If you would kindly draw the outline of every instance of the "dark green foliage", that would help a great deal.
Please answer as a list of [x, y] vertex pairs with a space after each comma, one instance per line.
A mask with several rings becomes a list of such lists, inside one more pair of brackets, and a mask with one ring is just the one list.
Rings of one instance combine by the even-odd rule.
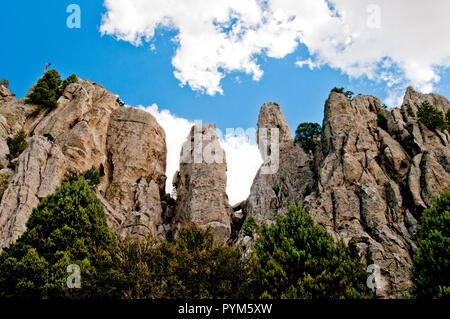
[[66, 80], [62, 81], [58, 71], [54, 70], [49, 70], [51, 71], [46, 72], [43, 77], [39, 79], [33, 91], [26, 100], [26, 103], [39, 105], [36, 111], [38, 113], [43, 110], [50, 111], [57, 107], [57, 101], [64, 91], [67, 86], [72, 83], [76, 83], [78, 80], [75, 74], [68, 77]]
[[415, 117], [415, 114], [410, 104], [409, 106], [408, 104], [407, 111], [408, 116], [413, 117]]
[[383, 104], [382, 107], [384, 109], [388, 109], [388, 106], [385, 104]]
[[442, 111], [440, 111], [428, 102], [424, 101], [418, 109], [417, 116], [429, 129], [434, 130], [438, 129], [443, 130], [447, 129], [447, 124]]
[[[4, 250], [0, 256], [0, 298], [17, 297], [36, 298], [101, 297], [104, 292], [97, 282], [97, 277], [106, 277], [110, 272], [115, 260], [115, 237], [108, 229], [102, 205], [83, 178], [73, 182], [65, 184], [54, 194], [43, 199], [33, 211], [26, 225], [27, 230], [16, 242]], [[81, 289], [67, 289], [67, 266], [71, 264], [78, 264], [81, 269]]]
[[7, 140], [7, 144], [9, 149], [9, 153], [8, 156], [10, 160], [16, 158], [25, 150], [28, 145], [27, 141], [26, 140], [27, 135], [26, 134], [23, 130], [21, 130], [12, 138], [8, 137]]
[[46, 137], [49, 141], [54, 141], [54, 137], [49, 133], [47, 133], [42, 136]]
[[333, 92], [340, 93], [345, 95], [347, 98], [351, 99], [354, 93], [355, 92], [349, 91], [345, 91], [345, 89], [343, 88], [339, 88], [335, 87], [330, 91]]
[[1, 79], [0, 81], [0, 85], [2, 85], [7, 88], [9, 88], [9, 81], [6, 79]]
[[429, 209], [424, 210], [421, 224], [419, 232], [419, 247], [414, 251], [413, 258], [412, 277], [413, 287], [411, 291], [412, 296], [416, 298], [450, 298], [450, 189], [447, 189], [435, 202], [433, 206]]
[[252, 238], [254, 237], [254, 233], [257, 231], [258, 227], [255, 220], [253, 216], [250, 216], [245, 223], [242, 228], [243, 234], [244, 236], [248, 236]]
[[378, 112], [377, 115], [377, 123], [379, 127], [386, 131], [388, 127], [388, 122], [386, 118], [382, 112]]
[[93, 166], [92, 168], [80, 174], [79, 174], [72, 172], [68, 172], [67, 176], [65, 180], [67, 182], [72, 182], [80, 178], [81, 177], [83, 177], [91, 188], [95, 188], [99, 185], [101, 181], [100, 174], [99, 170], [98, 170]]
[[272, 298], [369, 298], [371, 293], [366, 286], [367, 274], [360, 260], [359, 251], [355, 243], [351, 241], [348, 246], [341, 241], [335, 243], [332, 237], [323, 229], [319, 226], [315, 225], [311, 217], [300, 208], [291, 205], [285, 217], [279, 216], [276, 223], [269, 228], [265, 224], [261, 229], [254, 250], [254, 277], [255, 297]]
[[114, 281], [105, 282], [105, 287], [112, 286], [106, 290], [114, 290], [119, 297], [136, 299], [143, 298], [195, 299], [226, 298], [242, 298], [248, 295], [246, 291], [249, 274], [237, 248], [218, 246], [213, 245], [212, 233], [201, 230], [196, 226], [190, 225], [181, 230], [176, 243], [162, 242], [158, 243], [152, 240], [128, 240], [119, 244], [119, 252], [120, 260], [116, 277]]
[[63, 81], [61, 87], [59, 91], [59, 96], [61, 96], [64, 92], [67, 86], [72, 83], [77, 83], [78, 81], [78, 79], [75, 74], [70, 75], [68, 78]]
[[99, 185], [100, 183], [100, 172], [94, 167], [92, 167], [92, 168], [83, 173], [82, 176], [88, 183], [91, 187], [95, 187]]
[[59, 97], [59, 90], [61, 83], [61, 79], [59, 73], [55, 70], [51, 70], [45, 73], [43, 77], [39, 79], [33, 91], [26, 100], [26, 103], [34, 104], [38, 105], [41, 109], [50, 110], [54, 110], [57, 106], [57, 101]]
[[320, 125], [316, 123], [301, 123], [296, 130], [295, 142], [301, 143], [302, 147], [306, 150], [313, 150], [315, 146], [314, 139], [315, 136], [321, 133], [322, 130]]
[[447, 127], [450, 127], [450, 108], [446, 113], [446, 117]]

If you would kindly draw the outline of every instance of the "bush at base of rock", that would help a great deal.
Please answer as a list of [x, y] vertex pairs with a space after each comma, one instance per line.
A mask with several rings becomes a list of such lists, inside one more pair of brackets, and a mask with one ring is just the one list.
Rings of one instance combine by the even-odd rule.
[[434, 206], [424, 211], [419, 233], [419, 247], [414, 251], [412, 273], [412, 281], [414, 285], [411, 291], [411, 295], [416, 298], [450, 298], [450, 188], [435, 200]]
[[248, 297], [248, 285], [249, 275], [248, 270], [237, 248], [218, 246], [213, 245], [213, 235], [208, 231], [204, 231], [194, 225], [190, 225], [180, 230], [176, 243], [162, 242], [157, 242], [151, 239], [143, 240], [128, 239], [120, 243], [118, 253], [120, 259], [115, 280], [104, 281], [105, 290], [115, 291], [115, 297], [130, 299], [155, 298], [184, 299], [231, 299]]
[[371, 294], [366, 285], [367, 274], [360, 260], [359, 251], [355, 243], [351, 242], [348, 246], [341, 241], [335, 243], [332, 237], [323, 229], [315, 224], [310, 216], [300, 208], [295, 206], [290, 206], [286, 217], [279, 216], [276, 223], [269, 227], [265, 225], [261, 228], [254, 250], [254, 283], [254, 298], [274, 298], [303, 299], [326, 298], [336, 299], [349, 298], [370, 298]]
[[[102, 205], [83, 178], [73, 182], [65, 184], [54, 194], [43, 199], [33, 211], [26, 225], [28, 230], [13, 244], [2, 252], [0, 256], [0, 298], [31, 298], [35, 299], [52, 298], [79, 298], [83, 297], [98, 298], [110, 293], [102, 290], [102, 286], [95, 282], [98, 277], [106, 278], [112, 270], [112, 266], [116, 263], [115, 252], [115, 236], [108, 229]], [[69, 265], [76, 265], [80, 267], [80, 289], [69, 289], [67, 283]]]

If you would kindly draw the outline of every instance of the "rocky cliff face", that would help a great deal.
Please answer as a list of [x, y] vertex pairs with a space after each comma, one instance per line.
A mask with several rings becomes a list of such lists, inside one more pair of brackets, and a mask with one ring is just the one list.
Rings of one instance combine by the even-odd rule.
[[[377, 295], [399, 297], [410, 287], [409, 274], [411, 263], [411, 251], [416, 245], [417, 222], [423, 209], [431, 205], [433, 197], [450, 186], [450, 137], [448, 132], [431, 131], [415, 118], [407, 115], [407, 108], [410, 104], [415, 112], [423, 101], [427, 100], [445, 113], [450, 107], [449, 103], [444, 97], [432, 94], [427, 95], [419, 94], [409, 87], [401, 109], [386, 110], [382, 108], [380, 101], [374, 97], [360, 95], [351, 100], [339, 93], [331, 93], [326, 103], [322, 133], [314, 152], [307, 152], [295, 143], [283, 127], [287, 125], [278, 105], [263, 105], [257, 127], [280, 127], [280, 151], [279, 170], [274, 174], [264, 174], [260, 171], [255, 178], [246, 207], [247, 218], [252, 215], [258, 223], [274, 221], [276, 215], [285, 213], [289, 203], [300, 205], [336, 239], [355, 240], [363, 253], [363, 259], [366, 264], [375, 264], [380, 267], [385, 284], [377, 290]], [[383, 113], [387, 120], [386, 130], [378, 126], [377, 119], [378, 113]], [[252, 242], [241, 233], [238, 241], [251, 247]]]
[[[9, 181], [0, 203], [0, 250], [13, 242], [25, 231], [25, 224], [34, 208], [41, 199], [54, 192], [62, 183], [68, 173], [80, 173], [92, 167], [99, 169], [103, 174], [102, 181], [97, 190], [97, 194], [105, 206], [108, 224], [120, 235], [145, 236], [150, 235], [157, 236], [157, 227], [160, 223], [161, 207], [161, 198], [164, 194], [166, 155], [165, 133], [153, 117], [144, 111], [118, 106], [117, 97], [99, 85], [86, 80], [81, 80], [68, 86], [58, 102], [58, 108], [49, 113], [33, 114], [35, 106], [27, 104], [11, 96], [0, 102], [0, 132], [2, 139], [0, 156], [4, 167], [14, 165], [14, 171], [2, 169]], [[10, 164], [6, 158], [5, 142], [6, 136], [16, 134], [22, 128], [29, 136], [27, 149]], [[48, 140], [43, 134], [50, 134], [55, 140]]]
[[[448, 132], [431, 131], [413, 115], [424, 100], [446, 113], [450, 106], [446, 98], [433, 94], [420, 94], [409, 87], [401, 109], [385, 110], [376, 97], [359, 95], [352, 100], [339, 93], [331, 93], [326, 102], [322, 134], [317, 137], [314, 151], [306, 151], [294, 140], [279, 105], [267, 102], [261, 109], [258, 121], [258, 142], [264, 163], [256, 175], [248, 199], [232, 208], [226, 193], [226, 157], [212, 124], [193, 126], [181, 151], [180, 168], [173, 179], [177, 197], [164, 193], [167, 150], [164, 131], [152, 115], [137, 109], [120, 106], [116, 97], [99, 85], [84, 79], [67, 86], [54, 111], [36, 114], [34, 106], [16, 98], [8, 89], [0, 85], [0, 250], [13, 242], [24, 232], [28, 218], [41, 199], [53, 193], [70, 173], [80, 173], [94, 167], [101, 171], [101, 182], [95, 191], [104, 206], [108, 224], [120, 237], [144, 237], [150, 235], [162, 239], [176, 239], [178, 228], [191, 222], [212, 230], [216, 244], [242, 244], [249, 252], [254, 241], [240, 230], [244, 221], [251, 216], [259, 223], [272, 223], [278, 214], [285, 214], [290, 203], [300, 205], [336, 239], [355, 240], [362, 251], [365, 264], [378, 264], [385, 282], [376, 292], [383, 297], [399, 297], [408, 289], [412, 250], [416, 245], [417, 228], [422, 210], [432, 205], [433, 197], [450, 186], [450, 136]], [[6, 156], [9, 152], [6, 139], [23, 129], [28, 137], [28, 146], [19, 157], [11, 161]], [[380, 128], [377, 119], [381, 113], [387, 122]]]
[[194, 125], [182, 149], [180, 161], [180, 170], [175, 174], [173, 183], [177, 193], [176, 212], [175, 221], [181, 225], [185, 225], [192, 222], [205, 229], [211, 229], [214, 235], [215, 242], [223, 244], [226, 243], [230, 236], [231, 230], [231, 209], [226, 192], [226, 186], [227, 178], [226, 173], [227, 167], [225, 153], [220, 145], [216, 132], [216, 126], [210, 124]]

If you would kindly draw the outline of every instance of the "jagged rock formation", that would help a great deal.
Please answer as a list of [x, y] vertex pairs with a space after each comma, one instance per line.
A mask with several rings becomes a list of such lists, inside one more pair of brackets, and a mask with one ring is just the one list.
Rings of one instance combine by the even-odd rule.
[[165, 193], [164, 189], [166, 178], [165, 174], [167, 150], [165, 140], [165, 132], [156, 121], [153, 116], [140, 110], [127, 107], [121, 107], [113, 112], [109, 123], [107, 139], [107, 153], [108, 159], [105, 166], [105, 198], [114, 210], [124, 212], [132, 212], [127, 216], [121, 215], [127, 219], [118, 221], [120, 236], [150, 234], [157, 237], [157, 227], [162, 224], [161, 213], [162, 213], [161, 200]]
[[[401, 109], [386, 110], [382, 108], [380, 101], [375, 97], [359, 95], [352, 100], [339, 93], [331, 93], [326, 103], [323, 130], [314, 152], [307, 152], [294, 142], [285, 129], [280, 129], [279, 170], [273, 175], [262, 174], [261, 169], [255, 178], [247, 203], [246, 214], [254, 217], [258, 223], [274, 221], [276, 215], [285, 213], [289, 203], [300, 205], [321, 225], [337, 239], [355, 240], [363, 253], [363, 259], [366, 264], [377, 264], [381, 269], [386, 284], [376, 292], [380, 296], [399, 297], [406, 292], [410, 284], [411, 251], [415, 246], [418, 219], [422, 210], [431, 205], [433, 196], [450, 187], [450, 137], [448, 132], [431, 131], [415, 118], [407, 115], [407, 108], [410, 104], [415, 112], [425, 99], [446, 113], [450, 105], [444, 97], [434, 94], [422, 95], [409, 88]], [[282, 128], [287, 125], [277, 104], [263, 105], [258, 123], [258, 128]], [[388, 121], [387, 132], [377, 125], [377, 116], [380, 111]], [[250, 249], [253, 242], [241, 233], [238, 242], [247, 244]]]
[[226, 184], [227, 178], [226, 173], [227, 167], [225, 153], [220, 145], [216, 132], [216, 126], [210, 124], [194, 125], [182, 149], [180, 161], [180, 170], [175, 174], [173, 183], [176, 189], [177, 195], [176, 212], [175, 221], [181, 225], [185, 225], [192, 222], [203, 228], [208, 228], [212, 230], [216, 243], [224, 243], [229, 239], [231, 231], [231, 215], [232, 209], [229, 203], [226, 191]]
[[[326, 103], [322, 134], [317, 137], [315, 151], [307, 151], [294, 141], [279, 104], [267, 102], [261, 109], [258, 121], [258, 143], [264, 163], [256, 175], [248, 199], [231, 208], [226, 191], [227, 167], [225, 154], [219, 143], [214, 125], [194, 125], [181, 151], [180, 168], [172, 180], [176, 190], [176, 199], [164, 192], [167, 149], [164, 131], [152, 115], [141, 110], [120, 106], [116, 96], [97, 84], [81, 79], [76, 83], [70, 84], [58, 101], [58, 108], [48, 113], [36, 111], [36, 107], [16, 98], [8, 89], [0, 85], [0, 250], [14, 242], [25, 230], [25, 223], [41, 199], [55, 191], [70, 173], [81, 173], [93, 167], [99, 169], [102, 179], [95, 191], [105, 209], [108, 225], [121, 237], [143, 237], [149, 235], [162, 239], [176, 239], [178, 228], [192, 222], [212, 230], [216, 244], [232, 243], [246, 246], [248, 252], [255, 240], [244, 236], [241, 227], [251, 215], [259, 223], [272, 223], [278, 214], [285, 214], [290, 203], [300, 205], [336, 239], [355, 240], [363, 253], [363, 262], [380, 266], [386, 285], [376, 291], [382, 297], [398, 297], [405, 293], [410, 285], [409, 276], [412, 249], [416, 246], [417, 227], [423, 210], [432, 204], [433, 197], [450, 186], [450, 136], [448, 131], [431, 131], [413, 115], [424, 100], [428, 101], [444, 113], [450, 108], [449, 100], [436, 94], [421, 94], [408, 87], [401, 109], [385, 110], [376, 97], [359, 95], [352, 100], [339, 93], [331, 93]], [[28, 146], [17, 159], [9, 160], [6, 139], [23, 129], [28, 136]], [[377, 119], [381, 113], [386, 119], [386, 125], [380, 128]]]
[[[99, 85], [86, 80], [80, 80], [76, 83], [69, 85], [58, 101], [58, 107], [49, 113], [42, 112], [36, 115], [34, 111], [36, 106], [25, 104], [23, 99], [16, 100], [11, 94], [6, 100], [0, 101], [0, 134], [2, 138], [0, 145], [0, 164], [4, 167], [12, 164], [15, 168], [0, 202], [0, 250], [15, 241], [25, 230], [25, 224], [33, 209], [42, 198], [54, 192], [61, 184], [68, 173], [80, 173], [92, 167], [99, 169], [104, 175], [96, 193], [105, 207], [108, 224], [120, 235], [146, 236], [150, 234], [155, 236], [161, 213], [161, 200], [165, 179], [166, 148], [164, 131], [150, 114], [136, 109], [120, 107], [117, 101], [117, 97]], [[5, 138], [16, 134], [22, 128], [29, 135], [28, 146], [24, 152], [10, 163], [6, 158]], [[55, 140], [49, 141], [43, 134], [50, 134]]]

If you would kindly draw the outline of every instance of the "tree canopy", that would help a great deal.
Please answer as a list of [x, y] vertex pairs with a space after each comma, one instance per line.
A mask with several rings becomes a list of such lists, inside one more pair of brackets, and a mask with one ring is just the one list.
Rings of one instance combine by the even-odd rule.
[[[115, 258], [115, 235], [108, 229], [102, 204], [90, 188], [84, 179], [80, 179], [65, 184], [53, 194], [43, 199], [33, 211], [26, 225], [27, 229], [19, 239], [9, 247], [4, 249], [0, 256], [0, 298], [16, 297], [37, 298], [55, 298], [88, 296], [99, 297], [105, 292], [96, 282], [100, 272], [103, 277], [112, 269]], [[80, 267], [81, 273], [81, 289], [68, 289], [67, 282], [69, 265], [76, 265]]]
[[302, 123], [297, 127], [296, 131], [295, 142], [296, 142], [300, 143], [305, 150], [313, 150], [315, 146], [314, 139], [314, 137], [321, 133], [322, 130], [320, 125], [316, 123]]
[[447, 189], [440, 197], [435, 200], [434, 204], [431, 208], [424, 210], [422, 220], [419, 231], [419, 244], [413, 255], [412, 279], [413, 285], [411, 292], [412, 296], [418, 298], [437, 298], [450, 297], [450, 189]]
[[360, 260], [359, 251], [355, 243], [351, 241], [348, 246], [342, 241], [335, 243], [331, 235], [319, 226], [315, 225], [311, 217], [299, 207], [291, 205], [286, 216], [279, 216], [276, 223], [269, 227], [265, 225], [260, 229], [259, 237], [254, 248], [255, 282], [254, 280], [255, 298], [287, 298], [291, 299], [330, 298], [336, 299], [345, 298], [367, 298], [372, 295], [366, 286], [367, 274]]

